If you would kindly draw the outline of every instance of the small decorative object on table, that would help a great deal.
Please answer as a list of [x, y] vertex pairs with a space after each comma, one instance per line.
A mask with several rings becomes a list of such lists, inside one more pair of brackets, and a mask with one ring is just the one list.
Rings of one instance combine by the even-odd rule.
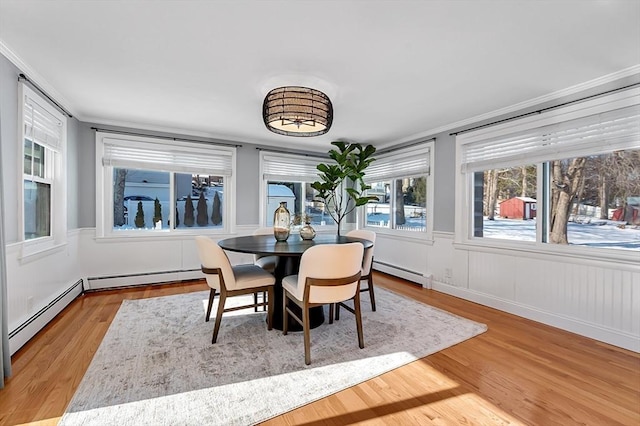
[[310, 223], [310, 221], [305, 221], [305, 225], [300, 229], [300, 235], [303, 240], [311, 240], [316, 236], [316, 232], [312, 227]]
[[275, 240], [279, 241], [286, 241], [290, 234], [290, 214], [288, 210], [285, 202], [280, 202], [280, 206], [275, 210], [273, 223]]

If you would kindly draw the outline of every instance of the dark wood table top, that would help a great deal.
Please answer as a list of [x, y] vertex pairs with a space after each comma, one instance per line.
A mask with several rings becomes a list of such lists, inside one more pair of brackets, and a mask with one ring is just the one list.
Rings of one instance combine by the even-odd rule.
[[323, 244], [341, 244], [355, 242], [361, 242], [365, 249], [373, 246], [373, 242], [364, 239], [342, 236], [338, 236], [334, 234], [319, 234], [312, 240], [304, 240], [297, 234], [293, 234], [284, 242], [278, 242], [273, 235], [261, 235], [237, 237], [221, 240], [217, 243], [223, 249], [236, 252], [264, 255], [291, 256], [301, 256], [306, 249], [313, 246]]

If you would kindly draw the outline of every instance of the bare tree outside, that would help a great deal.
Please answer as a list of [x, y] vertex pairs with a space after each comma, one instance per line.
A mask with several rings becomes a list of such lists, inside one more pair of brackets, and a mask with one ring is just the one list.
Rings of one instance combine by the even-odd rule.
[[114, 226], [123, 226], [125, 223], [125, 213], [124, 198], [126, 179], [128, 169], [119, 168], [115, 168], [114, 171]]

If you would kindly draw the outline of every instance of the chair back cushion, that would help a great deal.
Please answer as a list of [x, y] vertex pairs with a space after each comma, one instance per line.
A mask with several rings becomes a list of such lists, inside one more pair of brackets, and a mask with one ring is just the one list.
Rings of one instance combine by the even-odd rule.
[[347, 232], [346, 236], [364, 239], [371, 241], [373, 244], [373, 246], [365, 250], [362, 265], [362, 275], [369, 275], [371, 271], [374, 252], [376, 236], [376, 233], [372, 231], [359, 229]]
[[[303, 301], [306, 278], [329, 279], [350, 277], [360, 272], [364, 249], [362, 243], [349, 243], [347, 244], [324, 244], [311, 247], [303, 253], [300, 264], [296, 298]], [[311, 286], [309, 297], [309, 303], [332, 303], [347, 300], [353, 297], [358, 287], [359, 281], [347, 284], [348, 285], [334, 286]]]
[[[219, 246], [210, 238], [203, 236], [196, 236], [196, 241], [200, 260], [202, 265], [206, 268], [217, 268], [221, 269], [224, 279], [225, 284], [227, 289], [233, 289], [235, 286], [235, 279], [231, 264], [224, 250]], [[220, 291], [220, 281], [217, 274], [205, 274], [208, 286]]]

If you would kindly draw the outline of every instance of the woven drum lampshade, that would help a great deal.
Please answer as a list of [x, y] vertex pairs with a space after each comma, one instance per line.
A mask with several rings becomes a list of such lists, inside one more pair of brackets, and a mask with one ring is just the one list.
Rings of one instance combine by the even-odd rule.
[[266, 96], [263, 103], [263, 119], [266, 126], [272, 132], [284, 135], [305, 137], [322, 135], [329, 131], [333, 118], [333, 106], [327, 95], [320, 91], [306, 87], [294, 86], [286, 86], [271, 90]]

